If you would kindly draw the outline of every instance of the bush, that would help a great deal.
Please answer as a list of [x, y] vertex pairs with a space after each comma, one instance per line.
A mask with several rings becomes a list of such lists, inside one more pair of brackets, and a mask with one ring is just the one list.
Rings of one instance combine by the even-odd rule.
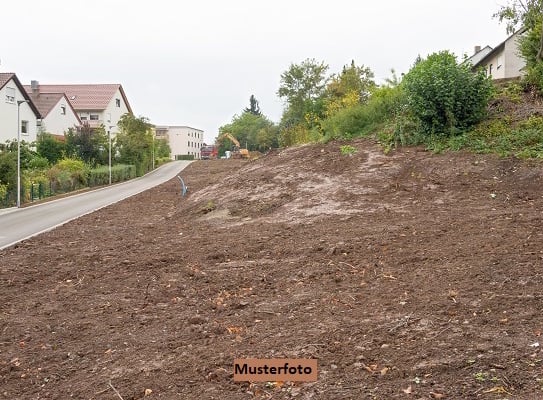
[[157, 167], [167, 163], [171, 161], [171, 158], [169, 157], [159, 157], [155, 159], [155, 167]]
[[309, 128], [302, 124], [297, 124], [281, 130], [279, 136], [279, 141], [280, 145], [286, 147], [310, 142], [312, 137], [311, 132]]
[[347, 139], [355, 137], [364, 136], [374, 131], [377, 127], [389, 120], [395, 119], [404, 109], [405, 99], [401, 86], [389, 87], [391, 86], [384, 86], [373, 90], [367, 103], [361, 104], [340, 110], [322, 122], [322, 126], [325, 133], [325, 140], [336, 139]]
[[66, 158], [59, 161], [56, 165], [62, 173], [67, 173], [72, 180], [74, 188], [81, 186], [85, 186], [87, 184], [88, 170], [87, 166], [83, 161], [79, 159]]
[[[136, 177], [136, 167], [133, 165], [129, 165], [120, 164], [112, 166], [111, 170], [112, 182], [121, 182]], [[97, 168], [91, 169], [89, 172], [89, 178], [88, 180], [89, 186], [96, 186], [109, 184], [109, 166], [102, 166]]]
[[47, 158], [38, 156], [35, 156], [29, 160], [28, 167], [29, 169], [34, 170], [44, 170], [48, 168], [49, 166], [49, 162]]
[[457, 134], [479, 122], [484, 116], [493, 88], [490, 78], [485, 76], [484, 72], [472, 73], [468, 64], [458, 64], [455, 56], [446, 51], [430, 55], [426, 60], [419, 61], [406, 75], [403, 81], [409, 109], [420, 122], [424, 134], [449, 136]]
[[194, 160], [194, 155], [176, 155], [175, 158], [177, 160]]

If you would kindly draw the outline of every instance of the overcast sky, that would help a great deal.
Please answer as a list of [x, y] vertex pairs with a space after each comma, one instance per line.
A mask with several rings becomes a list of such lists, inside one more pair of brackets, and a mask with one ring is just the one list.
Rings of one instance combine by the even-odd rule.
[[131, 0], [16, 0], [2, 3], [2, 38], [0, 42], [0, 72], [16, 72], [23, 85], [35, 79], [44, 84], [77, 83], [122, 83], [135, 115], [148, 117], [156, 125], [186, 125], [204, 130], [206, 141], [211, 142], [221, 127], [249, 105], [249, 97], [254, 93], [264, 114], [275, 122], [279, 121], [284, 106], [277, 94], [281, 74], [292, 64], [311, 58], [328, 63], [333, 74], [352, 61], [370, 67], [379, 82], [390, 76], [392, 67], [399, 73], [407, 72], [418, 54], [424, 57], [433, 52], [447, 49], [460, 56], [465, 53], [472, 54], [475, 45], [497, 45], [506, 38], [505, 27], [491, 16], [506, 0], [337, 0], [333, 1], [311, 0], [216, 0], [155, 0], [142, 2]]

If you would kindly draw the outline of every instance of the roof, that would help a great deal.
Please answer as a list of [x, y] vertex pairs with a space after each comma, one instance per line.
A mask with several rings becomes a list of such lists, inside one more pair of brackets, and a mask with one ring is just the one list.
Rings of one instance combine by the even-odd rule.
[[44, 119], [63, 98], [66, 102], [67, 106], [71, 109], [73, 113], [77, 118], [80, 123], [79, 117], [70, 103], [64, 93], [43, 93], [33, 94], [30, 88], [24, 86], [28, 94], [38, 109]]
[[[74, 109], [79, 110], [105, 110], [118, 90], [119, 90], [129, 112], [132, 113], [132, 111], [121, 84], [66, 84], [62, 85], [48, 84], [39, 84], [39, 93], [65, 93]], [[25, 87], [27, 91], [32, 89], [28, 84]]]
[[0, 73], [0, 91], [9, 81], [13, 80], [15, 84], [23, 96], [25, 100], [27, 100], [29, 106], [35, 115], [38, 119], [42, 118], [40, 113], [38, 109], [26, 92], [23, 86], [20, 82], [15, 73]]
[[167, 129], [189, 129], [201, 132], [205, 132], [203, 130], [196, 128], [195, 128], [188, 126], [170, 125], [156, 125], [155, 128], [158, 129], [162, 130]]
[[475, 65], [477, 64], [493, 50], [492, 47], [491, 47], [487, 45], [471, 56], [464, 61], [470, 65]]

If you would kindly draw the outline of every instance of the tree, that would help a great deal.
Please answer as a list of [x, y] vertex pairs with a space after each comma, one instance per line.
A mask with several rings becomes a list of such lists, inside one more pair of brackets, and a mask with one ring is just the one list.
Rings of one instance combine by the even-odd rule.
[[[230, 123], [219, 128], [219, 133], [230, 133], [239, 141], [242, 147], [251, 150], [265, 151], [272, 147], [278, 147], [278, 133], [277, 128], [274, 123], [262, 115], [256, 115], [249, 112], [244, 112], [240, 115], [235, 115]], [[223, 154], [225, 150], [230, 150], [232, 146], [228, 138], [220, 139], [219, 148], [219, 153]]]
[[326, 115], [330, 116], [342, 109], [355, 106], [366, 102], [372, 89], [376, 86], [373, 80], [374, 76], [373, 72], [367, 67], [362, 66], [358, 67], [353, 60], [350, 66], [344, 66], [340, 74], [332, 76], [326, 90]]
[[291, 64], [288, 70], [281, 74], [280, 87], [277, 93], [286, 103], [286, 109], [283, 115], [283, 124], [287, 126], [299, 123], [307, 122], [306, 116], [312, 114], [317, 115], [321, 115], [323, 110], [323, 97], [328, 79], [326, 75], [329, 67], [322, 62], [318, 62], [314, 59], [307, 59], [300, 64]]
[[405, 76], [402, 83], [406, 93], [408, 106], [420, 123], [423, 130], [426, 134], [451, 135], [471, 126], [479, 121], [484, 115], [493, 87], [489, 77], [486, 77], [483, 70], [473, 74], [467, 64], [458, 64], [455, 56], [447, 51], [432, 54], [432, 55], [416, 64]]
[[[494, 18], [498, 18], [500, 22], [506, 21], [506, 29], [509, 34], [511, 34], [521, 28], [525, 28], [529, 30], [537, 29], [538, 27], [541, 23], [543, 15], [543, 0], [514, 0], [509, 2], [506, 6], [501, 6], [499, 11], [493, 15]], [[540, 40], [536, 53], [539, 61], [543, 60], [543, 31], [540, 26], [539, 27]]]
[[65, 144], [66, 156], [73, 158], [79, 158], [90, 165], [107, 164], [107, 155], [105, 149], [107, 149], [108, 143], [108, 139], [103, 126], [98, 128], [91, 128], [87, 122], [75, 130], [70, 128], [65, 135], [66, 144]]
[[57, 139], [52, 135], [48, 133], [44, 132], [38, 135], [36, 146], [36, 149], [39, 156], [46, 158], [51, 165], [55, 164], [62, 158], [65, 151], [65, 144], [61, 141]]
[[152, 167], [152, 151], [153, 145], [152, 128], [153, 126], [146, 117], [136, 117], [128, 113], [123, 115], [118, 123], [120, 130], [116, 137], [116, 141], [120, 155], [120, 162], [127, 164], [131, 164], [136, 166], [136, 174], [140, 176], [149, 171]]
[[244, 109], [244, 112], [247, 112], [257, 116], [261, 115], [259, 104], [254, 95], [251, 95], [250, 98], [250, 105], [249, 107]]
[[526, 30], [525, 34], [520, 37], [519, 42], [521, 56], [526, 60], [527, 68], [527, 72], [526, 79], [528, 83], [536, 87], [543, 92], [543, 0], [514, 0], [509, 2], [507, 6], [502, 6], [493, 16], [501, 22], [506, 22], [506, 31], [511, 34], [521, 28]]
[[156, 139], [156, 137], [154, 141], [155, 157], [158, 158], [169, 158], [171, 155], [171, 148], [167, 140], [165, 139]]

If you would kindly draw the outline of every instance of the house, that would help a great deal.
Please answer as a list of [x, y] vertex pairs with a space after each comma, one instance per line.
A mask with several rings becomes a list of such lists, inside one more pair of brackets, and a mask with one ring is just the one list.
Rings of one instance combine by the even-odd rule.
[[[41, 93], [64, 93], [81, 121], [81, 123], [88, 123], [92, 129], [103, 125], [108, 133], [116, 134], [119, 130], [117, 125], [122, 115], [128, 113], [132, 114], [132, 110], [129, 103], [123, 88], [120, 84], [60, 84], [62, 85], [50, 84], [43, 85], [34, 80], [35, 93], [39, 95]], [[27, 86], [26, 91], [32, 91], [32, 86]]]
[[71, 128], [75, 128], [81, 126], [81, 120], [68, 99], [64, 93], [43, 93], [38, 90], [38, 82], [32, 80], [30, 88], [25, 87], [28, 94], [37, 108], [41, 115], [42, 119], [40, 131], [50, 133], [54, 135], [61, 136]]
[[472, 66], [477, 64], [493, 50], [493, 48], [487, 45], [483, 48], [480, 47], [482, 46], [475, 46], [474, 53], [472, 56], [467, 58], [464, 62]]
[[204, 131], [198, 129], [186, 126], [155, 126], [155, 138], [163, 138], [167, 139], [171, 150], [172, 159], [177, 159], [181, 156], [194, 156], [194, 159], [201, 159], [201, 148], [203, 144]]
[[510, 36], [504, 41], [490, 51], [485, 51], [486, 54], [478, 57], [478, 52], [469, 58], [476, 58], [477, 62], [472, 62], [473, 70], [483, 69], [493, 79], [500, 79], [517, 78], [523, 76], [526, 63], [524, 59], [520, 56], [519, 51], [518, 39], [525, 31], [525, 29], [521, 29]]
[[33, 142], [37, 140], [38, 127], [41, 122], [41, 115], [17, 77], [15, 73], [0, 73], [0, 144], [10, 141], [16, 140], [20, 134], [21, 141], [29, 142]]

